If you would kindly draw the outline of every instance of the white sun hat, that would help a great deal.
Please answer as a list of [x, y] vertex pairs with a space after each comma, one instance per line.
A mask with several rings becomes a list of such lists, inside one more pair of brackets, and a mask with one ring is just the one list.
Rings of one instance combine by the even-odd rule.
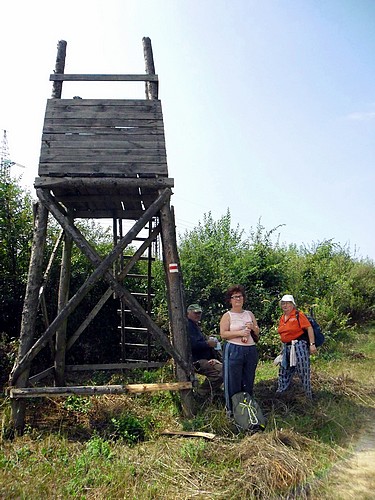
[[293, 295], [287, 294], [286, 293], [281, 299], [279, 303], [281, 306], [281, 302], [292, 302], [296, 307], [296, 304]]

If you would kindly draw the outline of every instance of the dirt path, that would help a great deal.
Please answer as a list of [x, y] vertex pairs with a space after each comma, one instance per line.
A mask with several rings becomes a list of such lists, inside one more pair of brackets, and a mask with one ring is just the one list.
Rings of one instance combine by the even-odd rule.
[[367, 430], [363, 433], [359, 439], [352, 455], [346, 460], [332, 470], [328, 479], [328, 492], [326, 498], [332, 500], [347, 500], [351, 499], [362, 500], [375, 500], [375, 418], [369, 420]]

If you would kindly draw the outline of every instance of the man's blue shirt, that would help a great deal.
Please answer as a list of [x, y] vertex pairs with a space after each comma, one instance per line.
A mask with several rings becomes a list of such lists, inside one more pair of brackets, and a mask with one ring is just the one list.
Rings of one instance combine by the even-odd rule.
[[212, 351], [200, 329], [200, 328], [195, 322], [188, 318], [188, 329], [190, 337], [192, 353], [192, 358], [193, 362], [197, 361], [200, 359], [212, 359]]

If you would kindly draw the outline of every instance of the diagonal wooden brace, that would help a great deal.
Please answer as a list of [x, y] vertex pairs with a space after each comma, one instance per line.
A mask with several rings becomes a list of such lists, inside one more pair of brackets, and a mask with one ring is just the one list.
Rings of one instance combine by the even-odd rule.
[[108, 270], [124, 249], [134, 238], [153, 216], [157, 214], [160, 209], [169, 199], [172, 191], [166, 187], [155, 201], [145, 212], [107, 257], [103, 260], [91, 246], [63, 212], [61, 207], [47, 190], [37, 189], [37, 195], [41, 201], [75, 242], [80, 249], [97, 268], [91, 275], [72, 298], [68, 302], [44, 333], [35, 343], [28, 352], [13, 369], [10, 379], [10, 382], [13, 386], [24, 369], [36, 356], [65, 320], [78, 305], [101, 277], [105, 278], [109, 283], [111, 287], [126, 304], [138, 315], [140, 320], [158, 340], [166, 351], [181, 367], [190, 379], [194, 380], [194, 374], [189, 366], [181, 356], [174, 348], [165, 334], [151, 319], [128, 291], [122, 287]]

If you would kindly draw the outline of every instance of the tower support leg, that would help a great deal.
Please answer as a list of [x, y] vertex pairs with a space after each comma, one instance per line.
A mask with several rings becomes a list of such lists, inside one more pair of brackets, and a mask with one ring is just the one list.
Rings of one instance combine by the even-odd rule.
[[[12, 371], [13, 373], [19, 362], [29, 350], [33, 343], [38, 307], [40, 289], [42, 284], [43, 270], [43, 256], [46, 239], [48, 215], [48, 211], [39, 201], [36, 206], [34, 224], [33, 239], [27, 284], [21, 322], [20, 336], [20, 340], [17, 358]], [[26, 405], [25, 401], [16, 399], [12, 401], [12, 416], [15, 432], [22, 435], [24, 429]], [[28, 383], [30, 366], [28, 364], [16, 380], [14, 386], [18, 388], [27, 387]], [[12, 372], [10, 378], [12, 379]]]
[[[174, 215], [168, 202], [160, 209], [160, 217], [163, 253], [168, 297], [169, 316], [170, 320], [174, 347], [191, 368], [190, 381], [194, 378], [194, 372], [192, 364], [191, 347], [187, 329], [186, 309], [182, 277], [177, 249]], [[194, 416], [194, 402], [192, 390], [180, 390], [183, 413], [188, 417]], [[189, 377], [181, 367], [176, 364], [176, 375], [178, 381], [188, 381]]]
[[[69, 299], [69, 290], [71, 270], [71, 258], [73, 242], [72, 238], [69, 234], [65, 233], [60, 276], [58, 299], [58, 312], [60, 312], [66, 305]], [[65, 386], [65, 367], [66, 345], [66, 340], [67, 318], [56, 331], [55, 368], [55, 385], [59, 387]]]

